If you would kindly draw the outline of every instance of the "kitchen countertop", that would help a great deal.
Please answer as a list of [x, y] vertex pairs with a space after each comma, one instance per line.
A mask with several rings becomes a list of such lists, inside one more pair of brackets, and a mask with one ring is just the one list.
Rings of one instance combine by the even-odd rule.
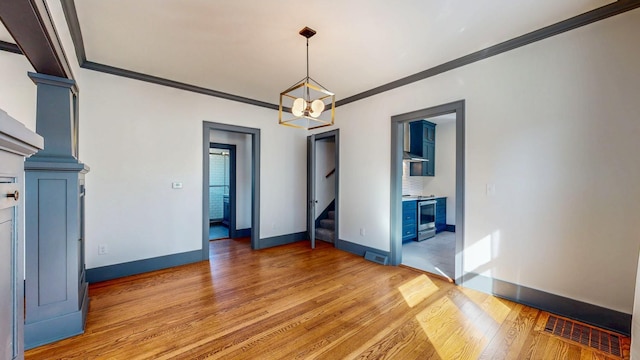
[[426, 200], [430, 200], [440, 198], [442, 198], [442, 196], [428, 195], [403, 195], [402, 197], [402, 201], [407, 201]]

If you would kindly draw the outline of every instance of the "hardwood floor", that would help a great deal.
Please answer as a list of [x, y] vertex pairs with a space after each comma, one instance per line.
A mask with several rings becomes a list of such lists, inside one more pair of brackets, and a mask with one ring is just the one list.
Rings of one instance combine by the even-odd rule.
[[[225, 240], [210, 242], [211, 260], [170, 269], [90, 285], [90, 306], [85, 334], [27, 351], [25, 359], [193, 359], [214, 358], [237, 359], [526, 359], [615, 359], [600, 352], [542, 332], [548, 313], [451, 284], [404, 267], [381, 266], [354, 255], [334, 249], [330, 244], [318, 242], [316, 250], [310, 250], [305, 242], [251, 252], [248, 240]], [[624, 338], [625, 356], [629, 358], [629, 339]]]

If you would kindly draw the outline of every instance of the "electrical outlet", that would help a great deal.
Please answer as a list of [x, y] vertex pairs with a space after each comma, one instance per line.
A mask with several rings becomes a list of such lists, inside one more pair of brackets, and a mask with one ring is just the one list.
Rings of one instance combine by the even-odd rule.
[[183, 183], [181, 182], [172, 182], [172, 189], [182, 189], [183, 187]]
[[486, 184], [486, 195], [489, 196], [494, 196], [496, 192], [496, 185], [493, 183], [490, 183]]
[[100, 244], [98, 250], [98, 255], [104, 255], [108, 253], [108, 248], [106, 244]]
[[362, 227], [360, 229], [360, 236], [363, 236], [364, 238], [365, 234], [365, 229], [366, 228]]

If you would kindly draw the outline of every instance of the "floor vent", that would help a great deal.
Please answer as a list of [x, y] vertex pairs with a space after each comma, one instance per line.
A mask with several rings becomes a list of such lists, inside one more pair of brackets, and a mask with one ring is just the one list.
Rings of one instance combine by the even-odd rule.
[[388, 257], [383, 255], [377, 254], [366, 250], [365, 255], [365, 259], [378, 263], [382, 265], [387, 265], [388, 261]]
[[553, 316], [549, 316], [544, 331], [552, 334], [581, 344], [604, 352], [616, 356], [622, 356], [621, 341], [620, 336], [607, 332], [598, 329], [590, 326], [581, 324], [570, 320]]

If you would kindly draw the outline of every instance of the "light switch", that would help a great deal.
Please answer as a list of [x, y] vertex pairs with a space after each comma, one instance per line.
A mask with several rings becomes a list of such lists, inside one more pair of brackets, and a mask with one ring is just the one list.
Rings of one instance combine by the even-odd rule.
[[183, 187], [183, 186], [182, 182], [172, 182], [172, 189], [182, 189]]
[[486, 195], [489, 196], [494, 196], [496, 192], [496, 187], [494, 183], [490, 183], [486, 184]]

